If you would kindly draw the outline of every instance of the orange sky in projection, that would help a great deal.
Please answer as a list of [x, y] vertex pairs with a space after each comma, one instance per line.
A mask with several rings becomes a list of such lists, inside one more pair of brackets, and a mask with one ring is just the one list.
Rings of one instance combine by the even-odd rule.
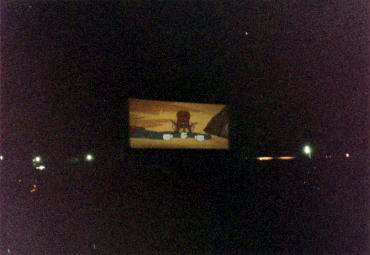
[[138, 126], [157, 131], [172, 131], [172, 127], [171, 120], [176, 121], [176, 113], [179, 111], [189, 111], [191, 114], [190, 122], [198, 122], [194, 132], [202, 132], [209, 120], [219, 112], [220, 112], [225, 105], [215, 104], [202, 104], [192, 103], [172, 102], [148, 100], [131, 99], [129, 100], [130, 114], [130, 126]]

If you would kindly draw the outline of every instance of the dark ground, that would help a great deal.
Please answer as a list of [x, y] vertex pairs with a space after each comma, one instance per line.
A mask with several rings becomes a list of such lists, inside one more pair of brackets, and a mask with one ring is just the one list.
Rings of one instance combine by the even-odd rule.
[[[3, 215], [4, 225], [3, 251], [10, 247], [12, 254], [203, 254], [366, 254], [368, 237], [367, 184], [363, 164], [358, 161], [311, 161], [299, 160], [287, 162], [245, 162], [237, 164], [215, 162], [211, 164], [197, 164], [199, 168], [191, 168], [189, 162], [184, 161], [175, 168], [150, 164], [140, 165], [132, 161], [124, 167], [120, 163], [110, 164], [97, 164], [64, 167], [47, 171], [37, 176], [39, 191], [30, 194], [31, 176], [9, 176], [13, 179], [6, 183], [3, 189], [7, 195]], [[221, 164], [228, 164], [228, 168], [221, 168]], [[18, 183], [20, 177], [23, 181]]]

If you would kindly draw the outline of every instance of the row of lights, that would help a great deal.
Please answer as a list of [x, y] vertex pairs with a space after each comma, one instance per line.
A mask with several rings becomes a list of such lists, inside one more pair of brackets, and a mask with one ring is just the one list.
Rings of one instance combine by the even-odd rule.
[[[259, 161], [270, 161], [275, 159], [276, 160], [292, 160], [296, 158], [293, 156], [281, 156], [277, 157], [267, 156], [262, 156], [255, 158]], [[304, 145], [302, 150], [305, 155], [311, 159], [312, 157], [312, 151], [313, 151], [310, 145]]]
[[[282, 156], [278, 157], [266, 156], [262, 156], [255, 158], [259, 161], [268, 161], [276, 159], [279, 160], [292, 160], [296, 158], [292, 156]], [[312, 159], [313, 150], [311, 146], [309, 145], [304, 145], [302, 149], [303, 154], [306, 156], [310, 159]], [[348, 158], [350, 158], [350, 154], [349, 153], [345, 153], [345, 157]], [[326, 159], [330, 159], [331, 157], [330, 155], [326, 155], [325, 157]]]
[[[46, 169], [46, 167], [41, 156], [35, 156], [32, 160], [33, 165], [36, 170], [42, 171]], [[89, 153], [84, 156], [85, 161], [90, 162], [94, 161], [95, 159], [94, 155], [90, 153]], [[1, 160], [3, 160], [3, 157], [1, 156], [2, 157]]]
[[[267, 161], [275, 159], [282, 160], [292, 160], [296, 157], [290, 156], [271, 157], [269, 156], [263, 156], [255, 158], [260, 161]], [[35, 156], [32, 161], [35, 168], [38, 170], [42, 171], [46, 169], [46, 165], [42, 164], [42, 160], [41, 156]], [[310, 159], [312, 159], [312, 154], [313, 150], [311, 146], [307, 145], [305, 145], [302, 150], [305, 155]], [[93, 154], [89, 153], [85, 155], [85, 161], [90, 162], [94, 161], [95, 158]], [[0, 161], [4, 161], [4, 156], [0, 154]], [[346, 153], [344, 157], [349, 158], [350, 157], [350, 153]], [[326, 156], [327, 159], [330, 156]]]

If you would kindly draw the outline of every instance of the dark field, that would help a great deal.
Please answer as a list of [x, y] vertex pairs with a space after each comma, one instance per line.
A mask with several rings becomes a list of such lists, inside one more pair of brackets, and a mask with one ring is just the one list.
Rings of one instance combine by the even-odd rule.
[[[191, 164], [185, 160], [173, 167], [150, 164], [139, 164], [134, 160], [124, 166], [119, 162], [108, 164], [89, 164], [59, 166], [37, 175], [24, 175], [14, 172], [4, 177], [9, 179], [2, 186], [6, 194], [2, 219], [4, 228], [2, 242], [4, 252], [9, 248], [13, 254], [206, 254], [366, 254], [368, 230], [367, 191], [368, 180], [363, 163], [357, 160], [335, 161], [314, 161], [298, 160], [286, 162], [259, 162], [249, 161], [236, 163], [220, 162]], [[38, 191], [30, 193], [32, 183], [37, 182]]]

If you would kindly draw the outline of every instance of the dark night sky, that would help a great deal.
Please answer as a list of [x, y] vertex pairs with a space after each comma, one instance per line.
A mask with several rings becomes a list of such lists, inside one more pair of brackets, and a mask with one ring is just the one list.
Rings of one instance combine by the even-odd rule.
[[369, 55], [368, 5], [365, 0], [355, 4], [344, 1], [291, 1], [229, 1], [225, 3], [209, 1], [142, 1], [96, 4], [47, 1], [40, 2], [28, 1], [16, 2], [8, 1], [2, 8], [2, 140], [6, 150], [27, 153], [38, 151], [55, 151], [64, 155], [91, 149], [104, 150], [125, 144], [126, 102], [127, 97], [230, 104], [232, 120], [232, 148], [243, 148], [249, 151], [296, 151], [303, 142], [310, 141], [322, 149], [337, 150], [343, 147], [353, 150], [367, 146]]

